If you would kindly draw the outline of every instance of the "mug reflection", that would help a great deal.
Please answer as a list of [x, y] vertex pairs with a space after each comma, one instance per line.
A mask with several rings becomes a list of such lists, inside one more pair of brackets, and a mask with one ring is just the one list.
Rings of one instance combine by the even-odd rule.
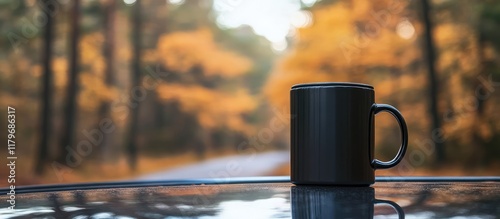
[[374, 218], [374, 206], [378, 204], [387, 204], [394, 208], [399, 218], [404, 218], [404, 212], [402, 208], [394, 202], [386, 200], [381, 200], [375, 199], [375, 192], [373, 188], [369, 187], [336, 187], [314, 186], [295, 186], [291, 188], [291, 201], [292, 219], [320, 218], [354, 218], [358, 219], [365, 218]]

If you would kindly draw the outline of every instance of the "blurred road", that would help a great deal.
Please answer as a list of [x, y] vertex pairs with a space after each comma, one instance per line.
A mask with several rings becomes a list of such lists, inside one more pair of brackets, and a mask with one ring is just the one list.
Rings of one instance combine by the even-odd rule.
[[290, 156], [288, 151], [277, 151], [273, 152], [269, 152], [256, 154], [238, 155], [214, 159], [209, 160], [198, 163], [151, 174], [145, 175], [138, 178], [140, 180], [162, 180], [179, 179], [214, 178], [242, 177], [253, 176], [259, 176], [267, 174], [285, 163], [289, 162]]

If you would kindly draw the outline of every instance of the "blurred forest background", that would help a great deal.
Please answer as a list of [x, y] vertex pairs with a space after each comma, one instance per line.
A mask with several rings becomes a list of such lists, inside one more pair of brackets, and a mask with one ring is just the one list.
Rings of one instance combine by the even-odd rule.
[[[376, 102], [393, 104], [402, 112], [409, 126], [410, 140], [409, 151], [399, 169], [376, 172], [385, 175], [499, 175], [500, 164], [500, 2], [492, 0], [413, 0], [284, 0], [262, 1], [240, 0], [0, 0], [0, 85], [1, 127], [7, 126], [7, 106], [16, 107], [17, 184], [59, 183], [124, 179], [171, 167], [229, 155], [289, 149], [289, 124], [283, 120], [283, 128], [271, 129], [270, 122], [274, 118], [289, 118], [289, 91], [292, 84], [322, 81], [349, 81], [371, 84], [376, 88]], [[376, 156], [380, 159], [391, 159], [400, 143], [396, 122], [387, 115], [379, 115], [376, 121]], [[274, 170], [274, 174], [288, 174], [287, 165]], [[7, 142], [7, 132], [2, 128], [0, 142]], [[2, 167], [0, 177], [7, 177], [7, 169]], [[8, 157], [5, 144], [0, 156]]]

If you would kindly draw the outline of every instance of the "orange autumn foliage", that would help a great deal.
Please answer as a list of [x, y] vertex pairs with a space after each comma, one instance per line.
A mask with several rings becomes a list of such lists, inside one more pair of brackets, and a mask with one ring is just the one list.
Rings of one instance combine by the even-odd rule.
[[168, 101], [179, 101], [181, 108], [184, 112], [192, 113], [196, 115], [200, 124], [205, 128], [214, 128], [224, 126], [243, 133], [249, 133], [252, 129], [243, 119], [241, 116], [246, 113], [250, 112], [256, 108], [257, 104], [254, 98], [248, 94], [248, 92], [242, 89], [230, 94], [226, 92], [210, 89], [195, 85], [167, 84], [161, 84], [157, 90], [161, 99]]
[[[364, 1], [356, 0], [349, 3], [343, 2], [338, 2], [312, 11], [314, 21], [312, 25], [298, 30], [297, 39], [290, 52], [273, 70], [265, 88], [265, 93], [271, 102], [278, 106], [288, 106], [288, 91], [293, 84], [320, 81], [350, 81], [370, 83], [372, 76], [363, 70], [380, 66], [392, 68], [399, 68], [419, 57], [420, 52], [414, 48], [415, 37], [408, 39], [401, 38], [395, 30], [396, 26], [404, 20], [404, 5], [391, 6], [391, 1]], [[374, 17], [373, 13], [387, 14], [390, 18], [381, 22]]]
[[[376, 91], [376, 102], [394, 104], [405, 116], [411, 132], [410, 147], [412, 149], [432, 137], [431, 122], [429, 111], [429, 93], [428, 76], [424, 53], [426, 48], [422, 44], [423, 26], [415, 13], [402, 1], [379, 0], [375, 1], [354, 0], [335, 2], [325, 6], [312, 9], [314, 24], [297, 31], [297, 37], [289, 53], [274, 67], [265, 87], [265, 95], [272, 104], [278, 107], [289, 107], [289, 89], [293, 84], [321, 81], [346, 81], [366, 83], [373, 85]], [[480, 110], [478, 97], [476, 93], [480, 82], [496, 73], [484, 63], [495, 63], [499, 58], [491, 44], [479, 45], [478, 27], [468, 22], [461, 22], [456, 19], [447, 20], [440, 18], [432, 26], [436, 57], [438, 113], [442, 123], [441, 127], [448, 144], [452, 147], [451, 142], [460, 142], [463, 148], [460, 156], [468, 156], [479, 149], [468, 145], [478, 145], [477, 139], [487, 142], [493, 139], [496, 131], [500, 129], [499, 123], [495, 123], [500, 117], [494, 110], [500, 106], [491, 93]], [[377, 145], [383, 144], [392, 145], [398, 143], [390, 129], [396, 126], [390, 119], [378, 119], [377, 125], [381, 131], [376, 132]], [[477, 3], [469, 2], [463, 8], [472, 7]], [[384, 21], [377, 14], [388, 15]], [[458, 154], [457, 148], [445, 150], [455, 150], [452, 154]], [[439, 13], [435, 16], [445, 16]], [[489, 91], [483, 88], [483, 92]]]
[[161, 63], [171, 70], [184, 73], [188, 72], [194, 67], [200, 67], [204, 69], [204, 74], [208, 76], [213, 76], [217, 75], [227, 77], [239, 76], [247, 72], [251, 67], [251, 61], [233, 52], [225, 50], [215, 43], [212, 35], [209, 30], [203, 29], [198, 31], [188, 32], [177, 32], [163, 36], [158, 40], [157, 54]]
[[[81, 89], [78, 95], [78, 101], [80, 106], [87, 110], [95, 110], [104, 101], [113, 101], [118, 95], [118, 90], [114, 87], [107, 86], [104, 81], [105, 62], [104, 57], [101, 51], [103, 46], [104, 40], [102, 33], [93, 33], [83, 37], [79, 43], [79, 47], [81, 56], [80, 58], [81, 64], [87, 70], [79, 73], [79, 77]], [[62, 72], [67, 69], [67, 63], [62, 60], [56, 59], [54, 63], [55, 64], [56, 79], [65, 77], [57, 75], [68, 72]]]
[[[175, 101], [179, 103], [182, 111], [187, 113], [194, 114], [202, 127], [210, 129], [220, 127], [226, 127], [235, 131], [248, 134], [252, 131], [252, 126], [245, 121], [243, 115], [250, 113], [258, 106], [254, 96], [250, 95], [241, 82], [234, 77], [248, 73], [252, 65], [250, 60], [229, 50], [225, 50], [214, 41], [212, 33], [207, 29], [188, 32], [176, 32], [160, 37], [156, 51], [148, 52], [148, 59], [156, 58], [166, 69], [177, 74], [193, 76], [191, 77], [198, 85], [179, 83], [161, 83], [157, 89], [159, 97], [165, 101]], [[210, 80], [214, 83], [221, 84], [233, 84], [229, 86], [221, 87], [217, 86], [213, 87], [202, 86], [198, 84], [204, 84], [204, 80]], [[205, 77], [197, 77], [198, 69]]]
[[[417, 35], [421, 33], [421, 25], [417, 22], [411, 22], [410, 35], [403, 37], [397, 29], [403, 24], [408, 25], [407, 13], [405, 10], [406, 4], [393, 5], [393, 1], [380, 0], [376, 1], [366, 1], [356, 0], [347, 2], [342, 1], [312, 9], [313, 21], [312, 25], [297, 30], [297, 37], [290, 50], [273, 69], [264, 89], [265, 95], [272, 104], [277, 107], [289, 107], [289, 90], [293, 84], [329, 81], [337, 82], [346, 81], [372, 84], [376, 91], [376, 102], [395, 104], [403, 112], [408, 123], [412, 125], [412, 136], [425, 136], [424, 130], [430, 124], [427, 115], [427, 103], [424, 95], [420, 95], [426, 88], [426, 76], [422, 70], [415, 70], [412, 75], [405, 72], [405, 68], [421, 58], [421, 51], [418, 46]], [[378, 131], [375, 138], [378, 146], [382, 143], [390, 145], [397, 144], [398, 139], [393, 138], [391, 130], [396, 127], [391, 118], [377, 120]], [[383, 14], [388, 16], [386, 20], [381, 20], [373, 14]], [[414, 102], [404, 102], [411, 99]]]

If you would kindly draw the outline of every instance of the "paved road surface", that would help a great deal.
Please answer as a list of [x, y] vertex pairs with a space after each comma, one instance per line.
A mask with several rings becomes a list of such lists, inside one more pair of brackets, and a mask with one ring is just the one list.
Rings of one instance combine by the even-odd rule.
[[256, 154], [238, 155], [214, 159], [209, 160], [194, 164], [142, 176], [137, 179], [142, 180], [158, 180], [179, 179], [212, 178], [242, 177], [263, 175], [288, 162], [290, 157], [288, 151], [277, 151], [273, 152], [269, 152]]

